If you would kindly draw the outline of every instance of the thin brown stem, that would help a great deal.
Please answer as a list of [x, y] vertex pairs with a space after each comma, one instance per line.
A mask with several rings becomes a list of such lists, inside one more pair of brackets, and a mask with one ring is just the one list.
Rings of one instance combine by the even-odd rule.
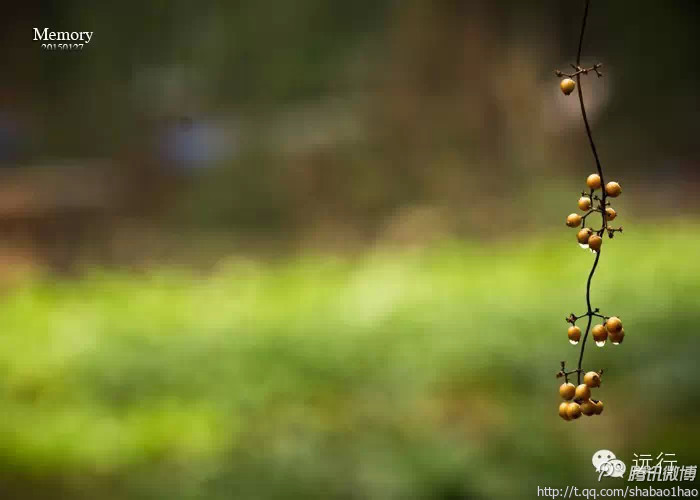
[[[607, 215], [605, 210], [606, 204], [606, 194], [604, 177], [602, 167], [596, 147], [593, 138], [584, 103], [581, 81], [581, 75], [584, 71], [579, 71], [575, 74], [581, 111], [587, 135], [592, 152], [595, 159], [597, 170], [600, 177], [602, 195], [600, 201], [602, 224], [601, 232], [607, 228]], [[577, 375], [578, 383], [581, 384], [581, 372], [586, 343], [588, 336], [594, 312], [591, 306], [590, 295], [591, 283], [601, 255], [601, 250], [598, 250], [591, 270], [587, 280], [586, 293], [587, 310], [588, 321], [584, 336], [581, 345], [577, 370]], [[582, 49], [586, 25], [590, 4], [590, 0], [586, 0], [585, 5], [575, 67], [580, 69]]]
[[579, 41], [578, 49], [577, 53], [576, 66], [580, 66], [583, 42], [586, 24], [588, 13], [590, 0], [586, 0], [582, 24]]
[[584, 336], [581, 345], [580, 354], [577, 367], [578, 373], [577, 378], [579, 385], [581, 382], [581, 376], [582, 364], [585, 348], [587, 338], [590, 330], [593, 314], [590, 301], [590, 290], [592, 278], [595, 272], [601, 254], [599, 250], [596, 254], [595, 260], [587, 281], [586, 292], [586, 298], [588, 310], [588, 320]]

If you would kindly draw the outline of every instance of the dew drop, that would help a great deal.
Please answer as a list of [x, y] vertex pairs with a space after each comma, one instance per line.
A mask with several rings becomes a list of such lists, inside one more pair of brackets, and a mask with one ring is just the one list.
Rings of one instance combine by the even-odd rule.
[[619, 342], [614, 342], [613, 340], [612, 344], [614, 345], [618, 345], [621, 343]]
[[596, 345], [599, 347], [603, 347], [604, 346], [606, 342], [604, 340], [602, 341], [596, 341]]
[[579, 243], [579, 246], [584, 249], [590, 248], [588, 244], [583, 244]]
[[569, 342], [573, 345], [577, 345], [579, 342], [580, 341], [571, 340], [570, 338]]

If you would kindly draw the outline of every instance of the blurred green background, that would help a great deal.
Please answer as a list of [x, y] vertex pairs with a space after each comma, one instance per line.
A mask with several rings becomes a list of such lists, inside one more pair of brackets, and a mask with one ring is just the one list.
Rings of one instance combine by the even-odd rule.
[[[585, 281], [594, 257], [580, 248], [564, 223], [594, 166], [575, 97], [561, 94], [554, 72], [574, 62], [583, 2], [367, 1], [346, 2], [244, 0], [208, 3], [129, 1], [99, 6], [73, 1], [12, 3], [0, 21], [0, 325], [0, 499], [116, 499], [345, 498], [391, 499], [536, 498], [538, 486], [625, 487], [627, 480], [596, 477], [590, 458], [598, 449], [610, 449], [631, 468], [633, 454], [675, 453], [680, 465], [698, 465], [698, 299], [700, 295], [697, 110], [697, 2], [592, 3], [582, 63], [604, 62], [604, 78], [583, 77], [584, 95], [607, 179], [621, 182], [624, 193], [614, 204], [625, 233], [605, 242], [592, 289], [593, 306], [622, 318], [627, 336], [622, 346], [586, 347], [585, 369], [605, 369], [603, 386], [595, 392], [605, 403], [604, 415], [566, 423], [557, 416], [559, 361], [574, 365], [580, 349], [567, 343], [564, 316], [585, 311]], [[46, 51], [32, 39], [34, 27], [60, 31], [95, 31], [82, 52]]]

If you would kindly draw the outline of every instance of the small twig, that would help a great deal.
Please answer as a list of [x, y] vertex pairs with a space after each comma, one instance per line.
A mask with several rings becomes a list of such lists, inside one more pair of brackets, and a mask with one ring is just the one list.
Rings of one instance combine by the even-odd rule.
[[598, 77], [602, 77], [603, 73], [598, 69], [602, 67], [602, 63], [596, 63], [595, 65], [589, 68], [583, 68], [578, 65], [571, 64], [572, 68], [576, 71], [573, 73], [565, 73], [559, 70], [555, 70], [556, 76], [560, 77], [565, 76], [572, 79], [576, 77], [581, 74], [587, 75], [591, 71], [595, 72]]
[[610, 227], [606, 228], [607, 229], [609, 238], [613, 238], [615, 232], [619, 232], [622, 233], [623, 229], [622, 225], [618, 228], [614, 228]]
[[576, 315], [572, 313], [567, 317], [565, 319], [566, 322], [574, 325], [579, 319], [590, 316], [598, 317], [602, 319], [606, 320], [610, 318], [610, 316], [603, 315], [598, 313], [599, 311], [598, 307], [592, 311], [584, 313], [580, 315]]

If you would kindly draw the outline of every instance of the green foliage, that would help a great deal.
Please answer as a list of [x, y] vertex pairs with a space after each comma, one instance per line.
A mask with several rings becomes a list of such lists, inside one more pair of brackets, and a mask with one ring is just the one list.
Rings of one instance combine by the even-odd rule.
[[696, 300], [700, 291], [697, 225], [665, 226], [663, 233], [636, 223], [637, 231], [616, 238], [616, 251], [607, 255], [595, 284], [595, 295], [624, 319], [627, 336], [622, 346], [588, 347], [587, 369], [608, 368], [599, 395], [608, 402], [603, 417], [577, 422], [576, 428], [557, 417], [558, 382], [554, 377], [563, 349], [572, 363], [579, 350], [567, 343], [565, 318], [552, 317], [551, 311], [578, 312], [583, 294], [570, 291], [593, 257], [587, 251], [571, 252], [575, 242], [532, 241], [481, 247], [457, 242], [426, 250], [384, 251], [352, 259], [308, 256], [268, 265], [234, 258], [208, 276], [168, 269], [144, 275], [94, 272], [84, 279], [37, 281], [3, 298], [0, 311], [3, 322], [0, 358], [0, 488], [14, 498], [331, 498], [532, 498], [537, 485], [594, 484], [590, 453], [606, 447], [628, 462], [634, 453], [675, 452], [680, 463], [697, 464], [698, 344], [693, 326], [700, 320]]

